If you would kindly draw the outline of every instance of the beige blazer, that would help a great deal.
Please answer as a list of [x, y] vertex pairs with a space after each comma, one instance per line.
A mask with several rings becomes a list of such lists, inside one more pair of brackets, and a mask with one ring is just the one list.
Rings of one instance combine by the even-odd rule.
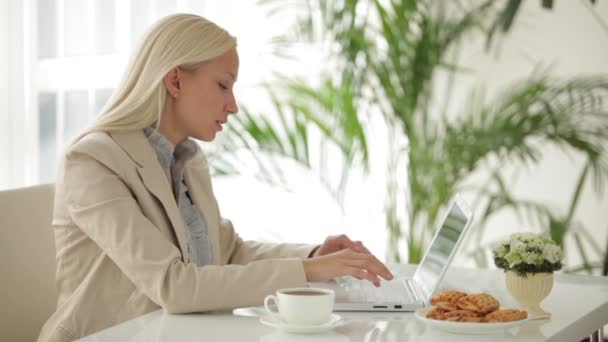
[[186, 243], [185, 228], [168, 180], [142, 130], [118, 133], [99, 132], [90, 134], [68, 149], [60, 163], [56, 185], [53, 225], [56, 243], [58, 300], [56, 311], [42, 328], [39, 341], [67, 341], [84, 336], [161, 308], [170, 313], [187, 313], [231, 308], [241, 306], [259, 305], [264, 297], [279, 288], [304, 286], [306, 281], [302, 261], [313, 249], [310, 245], [260, 243], [242, 240], [235, 232], [230, 222], [222, 219], [212, 188], [207, 162], [200, 148], [185, 170], [185, 179], [193, 201], [207, 217], [209, 237], [214, 247], [214, 265], [199, 267], [189, 263]]

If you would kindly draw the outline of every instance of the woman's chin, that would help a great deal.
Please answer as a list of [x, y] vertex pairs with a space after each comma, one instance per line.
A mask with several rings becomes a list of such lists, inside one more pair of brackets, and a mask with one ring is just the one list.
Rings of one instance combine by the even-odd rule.
[[216, 136], [216, 132], [214, 131], [212, 132], [205, 132], [200, 134], [192, 135], [192, 137], [196, 139], [201, 141], [210, 142], [214, 140]]

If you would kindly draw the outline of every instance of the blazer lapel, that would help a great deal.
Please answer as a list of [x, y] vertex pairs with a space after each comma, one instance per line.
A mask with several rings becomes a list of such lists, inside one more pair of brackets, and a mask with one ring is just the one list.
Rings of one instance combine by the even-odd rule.
[[185, 231], [185, 226], [172, 192], [170, 183], [160, 165], [157, 158], [156, 153], [148, 141], [143, 131], [118, 132], [111, 133], [112, 138], [122, 147], [139, 166], [137, 171], [146, 187], [161, 203], [171, 223], [185, 262], [189, 263], [189, 256]]

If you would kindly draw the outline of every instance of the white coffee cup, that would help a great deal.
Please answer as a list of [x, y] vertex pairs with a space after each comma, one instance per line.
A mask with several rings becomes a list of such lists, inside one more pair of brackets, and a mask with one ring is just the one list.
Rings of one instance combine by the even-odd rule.
[[[264, 305], [267, 311], [289, 324], [300, 325], [317, 325], [325, 323], [330, 320], [333, 309], [335, 295], [333, 290], [317, 288], [287, 288], [276, 291], [276, 295], [267, 295], [264, 301]], [[273, 300], [278, 309], [278, 312], [271, 309], [270, 304]]]

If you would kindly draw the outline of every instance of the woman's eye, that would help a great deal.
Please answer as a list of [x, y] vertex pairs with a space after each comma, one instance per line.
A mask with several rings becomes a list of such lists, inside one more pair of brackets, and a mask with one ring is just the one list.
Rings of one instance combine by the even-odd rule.
[[228, 89], [228, 87], [222, 83], [220, 82], [218, 83], [221, 89], [226, 90]]

